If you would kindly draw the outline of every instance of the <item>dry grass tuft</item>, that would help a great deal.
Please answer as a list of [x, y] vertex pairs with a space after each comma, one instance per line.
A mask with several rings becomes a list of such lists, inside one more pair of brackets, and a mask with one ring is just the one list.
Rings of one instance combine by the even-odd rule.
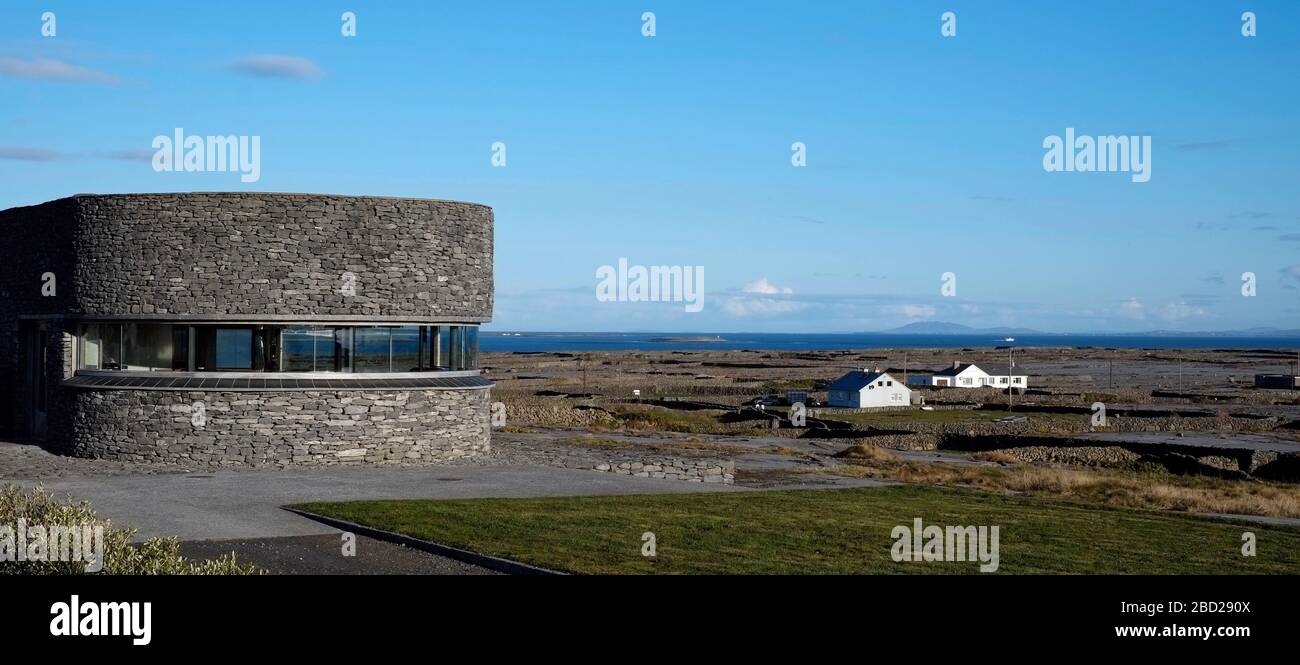
[[847, 448], [835, 454], [835, 457], [855, 460], [885, 462], [892, 462], [897, 460], [896, 456], [887, 450], [873, 444], [858, 444]]
[[1086, 470], [1018, 464], [1008, 467], [968, 467], [942, 464], [901, 462], [884, 452], [886, 458], [846, 455], [846, 464], [812, 471], [860, 477], [897, 480], [910, 483], [969, 487], [998, 492], [1009, 492], [1093, 501], [1112, 506], [1189, 512], [1218, 513], [1300, 518], [1300, 487], [1252, 480], [1229, 480], [1107, 470]]

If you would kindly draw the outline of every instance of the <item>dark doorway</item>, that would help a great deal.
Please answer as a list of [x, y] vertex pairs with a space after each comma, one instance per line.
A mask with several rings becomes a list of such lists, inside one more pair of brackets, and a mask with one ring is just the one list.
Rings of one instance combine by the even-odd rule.
[[50, 331], [43, 329], [37, 324], [29, 324], [24, 327], [23, 337], [26, 377], [25, 386], [27, 422], [27, 432], [33, 439], [44, 440], [46, 436], [47, 426], [46, 412], [47, 408], [47, 351], [51, 337]]

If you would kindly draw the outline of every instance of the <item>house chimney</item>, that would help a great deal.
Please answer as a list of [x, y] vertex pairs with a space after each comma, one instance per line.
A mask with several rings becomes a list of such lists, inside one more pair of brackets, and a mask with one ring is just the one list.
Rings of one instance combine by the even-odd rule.
[[954, 362], [953, 360], [953, 369], [955, 369], [959, 368], [961, 364], [959, 360], [955, 360]]

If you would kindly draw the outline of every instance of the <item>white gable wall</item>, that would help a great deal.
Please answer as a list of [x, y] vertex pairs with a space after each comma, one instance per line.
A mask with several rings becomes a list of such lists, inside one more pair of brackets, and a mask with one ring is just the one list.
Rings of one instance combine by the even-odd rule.
[[883, 374], [870, 385], [865, 386], [855, 393], [851, 391], [831, 391], [828, 395], [828, 403], [832, 406], [836, 406], [852, 408], [873, 408], [893, 406], [910, 406], [911, 390], [888, 374]]

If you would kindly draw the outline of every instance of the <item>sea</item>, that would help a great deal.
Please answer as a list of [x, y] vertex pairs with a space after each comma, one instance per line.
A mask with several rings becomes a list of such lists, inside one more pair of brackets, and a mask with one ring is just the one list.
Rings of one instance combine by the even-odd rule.
[[1010, 339], [990, 334], [898, 334], [876, 333], [814, 334], [760, 333], [679, 334], [666, 333], [581, 333], [484, 331], [479, 334], [480, 352], [565, 352], [736, 350], [775, 351], [829, 351], [881, 348], [941, 348], [1052, 347], [1121, 349], [1300, 349], [1300, 337], [1230, 336], [1044, 334], [1018, 335]]

